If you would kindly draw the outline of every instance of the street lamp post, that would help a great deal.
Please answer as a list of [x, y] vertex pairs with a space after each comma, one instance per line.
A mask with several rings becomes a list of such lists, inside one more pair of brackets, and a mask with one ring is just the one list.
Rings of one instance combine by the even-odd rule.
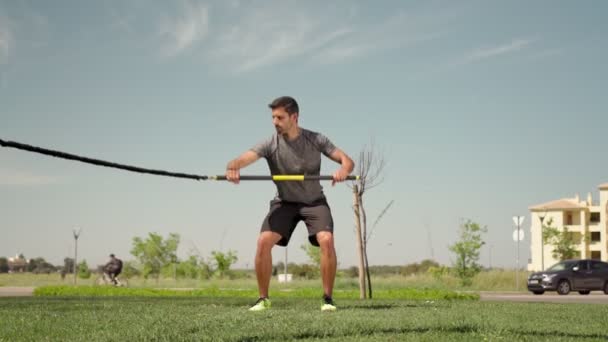
[[513, 237], [517, 244], [517, 254], [516, 265], [517, 263], [516, 272], [516, 290], [519, 290], [519, 273], [520, 269], [519, 262], [520, 257], [519, 256], [519, 243], [523, 238], [523, 233], [520, 229], [521, 226], [525, 218], [524, 216], [515, 216], [514, 215], [513, 220], [517, 228], [517, 229], [514, 233]]
[[76, 285], [77, 281], [77, 244], [79, 236], [81, 232], [81, 229], [79, 229], [77, 233], [75, 229], [73, 232], [73, 234], [75, 242], [75, 253], [73, 269], [74, 269], [74, 285]]
[[285, 254], [284, 271], [284, 282], [287, 282], [288, 260], [288, 249], [286, 245], [285, 250]]
[[540, 230], [541, 234], [541, 271], [544, 271], [544, 220], [546, 216], [547, 212], [545, 211], [541, 214], [543, 215], [539, 214], [539, 217], [541, 224]]

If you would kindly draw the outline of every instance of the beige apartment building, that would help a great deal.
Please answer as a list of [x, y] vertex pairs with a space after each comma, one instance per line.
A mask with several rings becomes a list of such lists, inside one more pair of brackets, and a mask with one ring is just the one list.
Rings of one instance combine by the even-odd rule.
[[552, 257], [553, 246], [549, 245], [542, 247], [541, 220], [546, 225], [552, 218], [552, 227], [561, 228], [565, 227], [576, 236], [586, 235], [589, 239], [582, 239], [578, 249], [581, 253], [580, 258], [587, 258], [608, 261], [608, 183], [599, 185], [599, 202], [593, 202], [590, 192], [583, 201], [577, 194], [574, 198], [564, 198], [541, 204], [530, 206], [531, 216], [530, 247], [531, 255], [528, 265], [528, 271], [539, 271], [547, 268], [558, 261]]

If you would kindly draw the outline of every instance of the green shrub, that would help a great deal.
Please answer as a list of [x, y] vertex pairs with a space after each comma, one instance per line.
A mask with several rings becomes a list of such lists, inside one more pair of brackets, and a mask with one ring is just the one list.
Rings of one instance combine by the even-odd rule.
[[91, 272], [87, 264], [86, 260], [84, 260], [78, 264], [78, 277], [81, 279], [89, 279], [91, 276]]

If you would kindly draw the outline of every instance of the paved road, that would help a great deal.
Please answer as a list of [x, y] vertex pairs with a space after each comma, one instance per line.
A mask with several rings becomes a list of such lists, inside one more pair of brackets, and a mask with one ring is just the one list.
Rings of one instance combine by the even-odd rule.
[[32, 287], [0, 287], [0, 297], [17, 297], [32, 296], [34, 288]]
[[482, 301], [495, 301], [518, 302], [537, 302], [560, 303], [578, 303], [601, 304], [608, 304], [608, 295], [606, 295], [602, 292], [597, 291], [587, 295], [581, 295], [576, 292], [565, 295], [559, 295], [556, 293], [546, 293], [542, 295], [535, 295], [531, 293], [515, 293], [481, 292], [480, 295]]

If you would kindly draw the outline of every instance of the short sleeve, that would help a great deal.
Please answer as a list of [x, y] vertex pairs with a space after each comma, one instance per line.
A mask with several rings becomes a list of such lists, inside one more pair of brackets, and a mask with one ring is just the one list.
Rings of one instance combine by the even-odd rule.
[[259, 156], [264, 158], [268, 158], [270, 156], [274, 139], [273, 140], [274, 136], [272, 136], [268, 138], [259, 142], [249, 149], [254, 152]]
[[320, 152], [322, 152], [325, 156], [329, 157], [336, 149], [336, 147], [331, 141], [328, 137], [320, 133], [317, 133], [316, 138], [316, 143]]

